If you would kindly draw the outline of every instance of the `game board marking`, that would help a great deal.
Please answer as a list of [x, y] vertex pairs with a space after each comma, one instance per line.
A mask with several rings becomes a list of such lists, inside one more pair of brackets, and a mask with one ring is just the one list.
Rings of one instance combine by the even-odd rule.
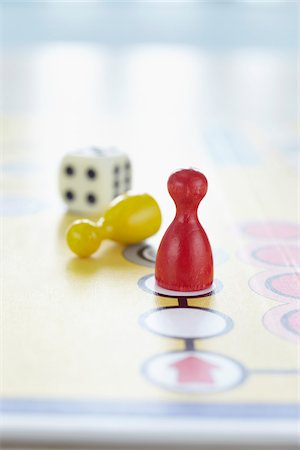
[[296, 268], [300, 266], [300, 249], [297, 245], [293, 246], [284, 244], [277, 244], [271, 245], [262, 245], [253, 244], [249, 245], [242, 249], [237, 252], [238, 257], [245, 263], [250, 264], [258, 265], [261, 267], [269, 269], [273, 269], [281, 267], [284, 268]]
[[233, 320], [224, 314], [209, 308], [203, 308], [196, 306], [186, 306], [183, 308], [179, 305], [177, 306], [169, 306], [153, 309], [141, 315], [139, 321], [141, 326], [151, 332], [161, 336], [170, 337], [174, 339], [208, 339], [228, 333], [233, 327]]
[[135, 244], [127, 246], [123, 251], [123, 255], [127, 261], [131, 262], [135, 264], [151, 268], [154, 268], [155, 264], [155, 252], [154, 247], [146, 243], [138, 243], [140, 244]]
[[185, 308], [189, 307], [188, 302], [186, 297], [178, 297], [178, 306], [181, 308]]
[[176, 339], [185, 340], [206, 339], [223, 335], [231, 331], [233, 327], [233, 322], [231, 318], [220, 312], [207, 308], [191, 306], [187, 306], [183, 308], [180, 306], [168, 306], [150, 310], [140, 316], [140, 325], [144, 328], [153, 333], [166, 337], [170, 337]]
[[213, 284], [212, 289], [208, 289], [207, 291], [201, 291], [202, 293], [187, 292], [173, 291], [169, 291], [162, 288], [157, 287], [155, 282], [155, 278], [153, 274], [149, 274], [140, 278], [138, 281], [138, 286], [143, 290], [148, 293], [150, 293], [159, 296], [171, 298], [177, 298], [181, 297], [190, 298], [200, 298], [210, 296], [215, 294], [219, 292], [222, 288], [222, 284], [219, 280], [215, 279]]
[[249, 237], [257, 239], [270, 239], [274, 240], [278, 239], [283, 240], [294, 240], [300, 238], [300, 227], [298, 224], [286, 222], [277, 222], [250, 222], [245, 224], [241, 226], [241, 231], [249, 236]]
[[239, 385], [244, 382], [248, 375], [248, 371], [238, 362], [232, 358], [214, 352], [189, 350], [179, 351], [176, 350], [155, 355], [149, 358], [143, 365], [141, 370], [146, 379], [162, 388], [173, 391], [193, 394], [198, 393], [213, 393], [235, 388]]
[[22, 398], [24, 399], [10, 398], [3, 398], [0, 403], [0, 411], [10, 416], [24, 414], [32, 416], [39, 415], [58, 415], [62, 416], [71, 414], [73, 416], [81, 415], [92, 416], [106, 416], [121, 417], [136, 416], [151, 417], [155, 416], [162, 417], [177, 417], [212, 418], [267, 419], [276, 419], [280, 420], [295, 419], [299, 420], [299, 403], [208, 403], [182, 402], [132, 401], [77, 400], [40, 399]]
[[139, 256], [144, 258], [145, 260], [153, 263], [153, 264], [155, 263], [156, 253], [155, 249], [151, 246], [149, 245], [145, 245], [137, 251]]
[[281, 322], [284, 327], [291, 332], [295, 334], [300, 336], [300, 309], [295, 309], [293, 310], [288, 312], [281, 317]]
[[[298, 330], [290, 329], [289, 319], [283, 320], [287, 316], [282, 314], [282, 308], [284, 312], [288, 309], [289, 318], [291, 297], [300, 298], [300, 274], [287, 272], [281, 272], [274, 274], [271, 270], [254, 275], [248, 282], [249, 287], [255, 292], [266, 297], [289, 304], [283, 306], [271, 309], [265, 313], [262, 320], [266, 329], [274, 335], [289, 341], [299, 343], [300, 341], [298, 334]], [[250, 254], [245, 250], [239, 254], [244, 261], [250, 263], [256, 260], [260, 261], [260, 265], [266, 265], [295, 266], [299, 265], [299, 247], [294, 247], [283, 245], [279, 246], [277, 245], [258, 247], [254, 246]], [[275, 231], [282, 233], [282, 228], [275, 227]], [[294, 327], [300, 327], [299, 320], [295, 322]], [[264, 232], [270, 228], [264, 223]], [[295, 314], [294, 309], [291, 313]], [[269, 292], [273, 292], [272, 296]], [[284, 229], [285, 234], [287, 229]]]
[[300, 299], [300, 273], [285, 273], [271, 276], [266, 279], [265, 284], [266, 288], [275, 293], [284, 297]]
[[289, 321], [290, 318], [297, 314], [297, 320], [299, 321], [299, 318], [300, 308], [295, 309], [294, 304], [290, 303], [280, 305], [267, 311], [263, 317], [263, 323], [266, 329], [271, 333], [276, 336], [291, 342], [298, 344], [300, 343], [300, 330], [299, 322], [297, 322], [294, 326], [299, 327], [299, 329], [293, 328]]
[[188, 351], [195, 351], [195, 339], [191, 338], [186, 338], [185, 341], [185, 350]]
[[251, 256], [258, 261], [272, 266], [291, 267], [298, 267], [300, 264], [300, 248], [296, 246], [280, 246], [274, 245], [272, 246], [266, 246], [258, 248], [252, 251]]
[[[273, 288], [272, 284], [268, 283], [268, 280], [276, 279], [277, 275], [280, 277], [284, 275], [293, 276], [296, 274], [299, 276], [298, 272], [293, 272], [281, 269], [276, 271], [268, 271], [260, 272], [251, 277], [248, 283], [249, 287], [257, 294], [280, 302], [287, 303], [287, 302], [292, 303], [292, 302], [297, 303], [299, 302], [299, 297], [294, 295], [288, 295], [288, 292], [283, 293]], [[289, 284], [286, 284], [286, 289], [289, 290]], [[285, 279], [285, 283], [287, 283], [288, 279]]]

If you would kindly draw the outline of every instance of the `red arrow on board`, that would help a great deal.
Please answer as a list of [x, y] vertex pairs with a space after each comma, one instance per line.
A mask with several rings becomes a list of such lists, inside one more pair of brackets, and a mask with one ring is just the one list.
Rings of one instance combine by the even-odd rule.
[[198, 357], [189, 356], [174, 363], [168, 366], [177, 369], [177, 381], [180, 383], [199, 383], [214, 384], [214, 379], [212, 375], [212, 370], [220, 367], [218, 366]]

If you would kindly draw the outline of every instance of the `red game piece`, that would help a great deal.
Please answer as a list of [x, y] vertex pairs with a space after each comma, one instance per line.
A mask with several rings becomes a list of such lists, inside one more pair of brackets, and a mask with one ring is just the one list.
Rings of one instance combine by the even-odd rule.
[[168, 181], [168, 190], [176, 205], [176, 216], [164, 235], [159, 247], [156, 260], [155, 274], [156, 282], [160, 287], [170, 290], [187, 292], [204, 290], [208, 289], [212, 286], [213, 278], [213, 261], [211, 247], [207, 236], [198, 219], [197, 212], [199, 204], [207, 192], [207, 181], [205, 176], [201, 173], [193, 169], [185, 169], [174, 173], [170, 177]]

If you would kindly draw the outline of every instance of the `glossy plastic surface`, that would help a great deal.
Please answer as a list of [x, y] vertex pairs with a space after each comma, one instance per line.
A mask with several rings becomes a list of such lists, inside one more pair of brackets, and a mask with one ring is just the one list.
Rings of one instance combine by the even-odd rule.
[[147, 194], [134, 195], [126, 194], [120, 196], [113, 201], [103, 216], [97, 223], [89, 220], [77, 220], [68, 228], [66, 237], [69, 248], [77, 255], [81, 257], [87, 257], [93, 254], [99, 247], [103, 239], [111, 239], [122, 244], [128, 244], [140, 242], [154, 234], [159, 230], [161, 223], [161, 213], [158, 205], [154, 198]]
[[207, 192], [207, 180], [203, 174], [193, 169], [185, 169], [174, 173], [170, 177], [168, 183], [168, 190], [176, 205], [176, 216], [164, 235], [159, 247], [156, 260], [155, 276], [157, 284], [166, 289], [177, 291], [198, 291], [206, 289], [212, 285], [213, 279], [213, 261], [211, 247], [207, 236], [198, 219], [197, 212], [199, 204]]

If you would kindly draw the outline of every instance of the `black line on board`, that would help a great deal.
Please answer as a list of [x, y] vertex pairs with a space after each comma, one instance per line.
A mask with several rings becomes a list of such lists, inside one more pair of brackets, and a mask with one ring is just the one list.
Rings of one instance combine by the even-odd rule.
[[194, 343], [194, 339], [185, 339], [186, 350], [189, 351], [194, 351], [195, 349]]
[[184, 308], [188, 307], [188, 305], [187, 298], [185, 297], [178, 297], [178, 305], [180, 308]]

